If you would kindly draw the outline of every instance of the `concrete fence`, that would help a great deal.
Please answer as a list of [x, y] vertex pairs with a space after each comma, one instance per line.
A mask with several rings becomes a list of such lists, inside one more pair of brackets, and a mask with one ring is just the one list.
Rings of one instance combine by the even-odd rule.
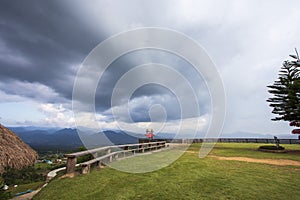
[[[151, 140], [152, 142], [157, 141], [165, 141], [169, 143], [188, 143], [186, 144], [195, 143], [210, 142], [214, 142], [237, 143], [275, 143], [274, 139], [266, 138], [208, 138], [204, 139], [155, 139]], [[300, 140], [296, 139], [279, 139], [279, 143], [282, 144], [300, 144]], [[139, 143], [148, 142], [150, 141], [147, 139], [141, 138], [143, 139], [139, 139]]]
[[155, 141], [153, 142], [133, 144], [129, 144], [109, 146], [106, 146], [89, 150], [74, 153], [66, 154], [63, 156], [67, 157], [66, 172], [69, 175], [74, 174], [78, 157], [79, 157], [91, 154], [94, 156], [94, 159], [78, 164], [81, 166], [81, 172], [82, 174], [86, 174], [90, 172], [91, 165], [95, 163], [98, 167], [100, 167], [106, 163], [112, 162], [112, 161], [122, 157], [123, 158], [134, 155], [137, 153], [142, 153], [156, 150], [167, 147], [166, 146], [166, 141]]

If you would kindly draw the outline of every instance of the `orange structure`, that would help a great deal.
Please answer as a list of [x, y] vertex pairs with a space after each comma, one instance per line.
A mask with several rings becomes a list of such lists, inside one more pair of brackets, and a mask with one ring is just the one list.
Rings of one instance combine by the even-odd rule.
[[153, 129], [148, 129], [150, 128], [146, 129], [146, 133], [145, 136], [149, 139], [154, 139], [152, 138], [156, 135], [153, 134]]

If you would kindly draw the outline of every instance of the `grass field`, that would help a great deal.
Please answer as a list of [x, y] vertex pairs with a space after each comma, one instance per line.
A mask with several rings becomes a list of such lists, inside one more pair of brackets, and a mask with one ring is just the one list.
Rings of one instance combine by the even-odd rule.
[[[294, 166], [280, 166], [236, 161], [220, 160], [210, 157], [199, 159], [198, 152], [201, 144], [193, 144], [185, 154], [172, 164], [162, 169], [153, 172], [136, 174], [121, 172], [108, 167], [98, 170], [93, 170], [89, 175], [79, 175], [73, 178], [54, 179], [51, 183], [33, 198], [36, 200], [59, 199], [126, 199], [291, 199], [295, 200], [300, 199], [300, 167]], [[293, 150], [295, 151], [287, 154], [278, 154], [259, 152], [256, 150], [260, 144], [232, 143], [220, 143], [212, 150], [211, 155], [224, 156], [238, 156], [256, 158], [287, 159], [300, 161], [300, 145], [283, 145], [288, 150]], [[134, 157], [117, 162], [131, 163], [140, 157]], [[166, 152], [162, 151], [147, 156], [161, 156]]]

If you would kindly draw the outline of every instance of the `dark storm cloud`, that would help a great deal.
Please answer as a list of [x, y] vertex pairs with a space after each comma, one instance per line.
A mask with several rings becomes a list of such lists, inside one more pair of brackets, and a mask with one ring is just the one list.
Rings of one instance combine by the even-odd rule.
[[[122, 76], [126, 76], [133, 67], [137, 67], [149, 63], [159, 63], [172, 68], [185, 77], [187, 82], [189, 82], [191, 86], [197, 94], [196, 95], [199, 101], [199, 105], [202, 115], [208, 112], [210, 106], [209, 101], [209, 94], [203, 79], [192, 66], [188, 62], [173, 54], [155, 49], [134, 51], [120, 57], [111, 64], [107, 69], [104, 75], [100, 80], [96, 95], [96, 106], [99, 112], [103, 112], [111, 107], [111, 98], [113, 90], [118, 80], [122, 79]], [[178, 109], [178, 104], [176, 94], [171, 94], [173, 88], [166, 88], [153, 84], [148, 85], [144, 85], [136, 90], [131, 97], [131, 101], [135, 98], [155, 96], [156, 101], [151, 101], [152, 103], [148, 105], [138, 106], [132, 110], [132, 118], [136, 121], [149, 121], [149, 115], [142, 114], [144, 117], [139, 117], [139, 111], [143, 112], [148, 112], [152, 104], [163, 104], [168, 114], [168, 119], [172, 120], [180, 118], [180, 109]], [[133, 77], [132, 81], [143, 81], [144, 78], [148, 76], [154, 76], [158, 77], [161, 76], [165, 79], [172, 79], [172, 74], [166, 76], [161, 74], [159, 70], [153, 72], [144, 70], [143, 72], [137, 76]], [[122, 105], [127, 103], [129, 99], [123, 99], [123, 95], [119, 92], [119, 97], [118, 104]], [[174, 87], [180, 87], [181, 83], [175, 80], [173, 86]], [[164, 102], [163, 98], [165, 95], [171, 97], [168, 102]], [[127, 92], [126, 86], [124, 86], [124, 92]], [[160, 100], [157, 98], [161, 96]], [[149, 102], [145, 102], [146, 105]]]
[[[119, 109], [122, 109], [123, 111], [120, 116], [116, 116], [112, 117], [112, 109], [110, 109], [103, 113], [107, 116], [111, 116], [108, 120], [115, 120], [127, 122], [130, 122], [130, 119], [127, 118], [127, 111], [129, 111], [130, 115], [132, 121], [137, 122], [150, 122], [148, 121], [156, 122], [160, 122], [165, 120], [169, 121], [170, 120], [175, 120], [180, 119], [181, 115], [181, 111], [179, 102], [175, 95], [169, 89], [161, 87], [161, 86], [153, 84], [148, 84], [150, 85], [145, 85], [136, 90], [133, 94], [128, 104], [128, 109], [125, 104], [121, 104]], [[159, 104], [163, 110], [152, 109]], [[157, 93], [161, 93], [158, 96]], [[154, 117], [151, 119], [151, 115]], [[147, 93], [147, 95], [144, 94]]]
[[73, 16], [60, 3], [60, 1], [34, 1], [1, 1], [0, 12], [0, 49], [2, 56], [0, 59], [0, 77], [2, 82], [8, 80], [6, 79], [24, 81], [32, 83], [37, 82], [48, 86], [53, 89], [61, 95], [69, 99], [71, 98], [73, 83], [73, 79], [78, 66], [93, 47], [102, 39], [99, 35], [95, 37], [83, 25], [79, 24]]
[[[67, 4], [57, 0], [51, 1], [39, 1], [30, 0], [28, 1], [1, 1], [0, 12], [0, 89], [7, 94], [17, 95], [22, 96], [42, 102], [59, 103], [66, 103], [72, 99], [72, 92], [74, 80], [79, 66], [92, 49], [107, 37], [106, 33], [103, 29], [103, 34], [95, 33], [90, 26], [78, 20], [81, 15], [69, 9]], [[197, 95], [203, 99], [200, 103], [201, 110], [207, 112], [209, 106], [207, 102], [208, 97], [204, 82], [200, 77], [194, 77], [195, 72], [188, 70], [191, 66], [180, 58], [165, 52], [160, 52], [156, 50], [146, 50], [144, 51], [138, 51], [122, 56], [114, 62], [111, 65], [100, 80], [96, 94], [96, 107], [98, 112], [105, 112], [109, 116], [109, 110], [111, 106], [111, 97], [114, 86], [119, 79], [134, 66], [152, 62], [165, 64], [174, 67], [182, 74], [189, 78], [190, 84], [197, 87], [202, 84], [198, 90], [202, 90]], [[146, 87], [133, 94], [131, 100], [141, 97], [149, 97], [147, 102], [139, 101], [131, 105], [132, 118], [137, 122], [151, 120], [148, 111], [153, 104], [161, 104], [165, 107], [167, 114], [167, 119], [171, 120], [180, 118], [180, 110], [173, 107], [178, 107], [178, 103], [175, 96], [171, 97], [167, 103], [158, 97], [170, 96], [166, 90], [158, 87]], [[120, 95], [119, 104], [121, 105], [127, 102]], [[135, 79], [141, 79], [149, 74], [145, 73]], [[84, 90], [89, 90], [88, 86], [83, 85]], [[90, 13], [84, 13], [86, 16]], [[159, 72], [155, 75], [159, 76]], [[99, 23], [98, 26], [102, 28]]]

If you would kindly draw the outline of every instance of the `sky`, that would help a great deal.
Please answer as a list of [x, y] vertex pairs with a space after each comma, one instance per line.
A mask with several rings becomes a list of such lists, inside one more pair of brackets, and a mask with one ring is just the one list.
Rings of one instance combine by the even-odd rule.
[[[121, 124], [137, 132], [144, 130], [150, 126], [159, 131], [163, 123], [165, 132], [175, 132], [181, 121], [186, 130], [198, 120], [199, 124], [198, 131], [206, 131], [211, 119], [211, 102], [205, 79], [200, 75], [195, 74], [190, 64], [178, 56], [163, 51], [145, 49], [121, 56], [111, 64], [99, 82], [95, 96], [95, 113], [87, 112], [85, 102], [80, 102], [80, 117], [75, 119], [72, 105], [72, 93], [76, 76], [85, 59], [96, 46], [111, 36], [133, 29], [147, 27], [157, 27], [174, 30], [186, 35], [202, 46], [213, 61], [223, 82], [226, 96], [226, 116], [223, 129], [224, 133], [243, 132], [266, 134], [289, 134], [292, 128], [285, 122], [274, 122], [270, 120], [274, 117], [266, 100], [270, 97], [266, 87], [275, 81], [283, 61], [289, 59], [289, 54], [293, 54], [295, 48], [300, 46], [300, 23], [299, 1], [268, 0], [264, 1], [252, 0], [167, 1], [115, 0], [105, 1], [63, 0], [40, 1], [36, 0], [19, 1], [13, 0], [1, 0], [0, 5], [0, 123], [9, 126], [73, 127], [77, 125], [91, 127], [90, 120], [95, 117], [99, 125], [104, 129], [116, 129]], [[154, 84], [144, 85], [136, 90], [128, 99], [123, 99], [120, 92], [115, 106], [110, 105], [114, 86], [122, 76], [134, 67], [146, 63], [159, 63], [173, 67], [189, 81], [195, 91], [200, 112], [198, 115], [182, 116], [177, 96], [170, 89]], [[132, 121], [128, 120], [125, 115], [113, 116], [112, 107], [122, 110], [128, 107]], [[158, 73], [154, 74], [150, 72], [137, 76], [142, 79], [146, 76], [163, 76]], [[83, 90], [88, 90], [88, 84]]]

